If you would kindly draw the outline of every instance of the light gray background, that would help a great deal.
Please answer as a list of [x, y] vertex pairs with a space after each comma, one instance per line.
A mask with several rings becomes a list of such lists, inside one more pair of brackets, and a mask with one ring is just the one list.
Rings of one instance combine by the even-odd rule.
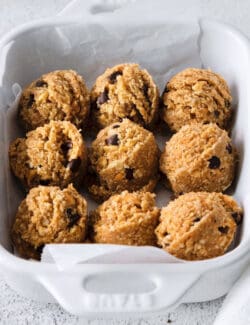
[[[222, 303], [223, 298], [213, 301], [205, 303], [187, 304], [182, 305], [174, 311], [163, 316], [146, 320], [130, 321], [113, 321], [91, 320], [93, 321], [81, 320], [64, 312], [57, 304], [41, 304], [21, 297], [8, 287], [0, 274], [0, 324], [6, 324], [10, 325], [19, 324], [42, 324], [46, 325], [55, 324], [65, 324], [114, 325], [133, 325], [137, 324], [144, 325], [148, 324], [157, 325], [169, 324], [178, 325], [211, 325]], [[52, 16], [62, 9], [70, 0], [0, 0], [0, 37], [14, 27], [26, 22], [39, 18]], [[226, 21], [236, 26], [250, 37], [250, 0], [183, 0], [183, 7], [189, 6], [193, 6], [198, 15], [216, 18]]]

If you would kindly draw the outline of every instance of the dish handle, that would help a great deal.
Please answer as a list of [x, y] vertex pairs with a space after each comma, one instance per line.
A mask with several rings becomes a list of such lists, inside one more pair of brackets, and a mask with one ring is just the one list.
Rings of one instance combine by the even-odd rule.
[[62, 272], [58, 274], [48, 276], [40, 277], [40, 281], [62, 307], [67, 311], [72, 314], [80, 316], [89, 316], [95, 313], [109, 314], [120, 313], [130, 314], [149, 313], [163, 311], [174, 307], [181, 303], [183, 297], [188, 290], [196, 283], [201, 274], [193, 273], [171, 272], [153, 273], [150, 271], [146, 273], [147, 269], [140, 265], [138, 270], [125, 272], [124, 269], [119, 271], [104, 271], [101, 266], [99, 271], [81, 273], [81, 277], [77, 274]]

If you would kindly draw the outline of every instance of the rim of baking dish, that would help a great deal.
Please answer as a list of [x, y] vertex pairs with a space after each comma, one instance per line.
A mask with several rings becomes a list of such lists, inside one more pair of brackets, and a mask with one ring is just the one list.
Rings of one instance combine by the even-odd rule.
[[[236, 262], [247, 257], [250, 245], [250, 237], [229, 252], [224, 255], [210, 259], [198, 261], [185, 261], [185, 263], [155, 263], [149, 264], [145, 263], [131, 264], [112, 264], [112, 271], [121, 270], [138, 271], [138, 266], [142, 265], [147, 267], [148, 271], [155, 271], [156, 267], [160, 267], [162, 271], [175, 272], [206, 272], [210, 270], [217, 269]], [[58, 273], [59, 269], [55, 263], [49, 263], [27, 260], [16, 256], [11, 253], [0, 244], [0, 265], [5, 269], [9, 269], [16, 272], [43, 274], [49, 274]], [[54, 17], [56, 18], [43, 19], [30, 22], [15, 28], [0, 39], [0, 51], [10, 42], [16, 39], [17, 36], [40, 28], [53, 27], [57, 27], [71, 24], [74, 25], [87, 23], [81, 19], [81, 20], [71, 17]], [[201, 30], [205, 26], [212, 26], [219, 29], [223, 29], [241, 42], [247, 50], [249, 64], [250, 62], [250, 47], [248, 38], [241, 33], [238, 29], [222, 22], [205, 18], [198, 21]], [[91, 19], [89, 22], [93, 23], [104, 22], [108, 24], [122, 24], [121, 17], [116, 17], [111, 20], [108, 14], [103, 16], [86, 14], [85, 18]], [[78, 273], [84, 270], [93, 270], [93, 266], [98, 265], [99, 270], [110, 270], [111, 264], [76, 264], [69, 269], [70, 273]], [[132, 23], [140, 26], [144, 22], [135, 20], [135, 17], [126, 17], [126, 24]], [[147, 23], [164, 23], [164, 16], [162, 13], [156, 20], [153, 18]]]

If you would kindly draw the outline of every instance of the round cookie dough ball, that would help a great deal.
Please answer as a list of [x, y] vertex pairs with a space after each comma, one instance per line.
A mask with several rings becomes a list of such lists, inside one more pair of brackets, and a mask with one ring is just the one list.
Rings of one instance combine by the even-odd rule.
[[229, 88], [225, 80], [219, 75], [209, 70], [201, 69], [189, 68], [174, 76], [167, 84], [162, 96], [163, 105], [162, 116], [165, 121], [173, 132], [177, 131], [184, 125], [196, 123], [215, 123], [220, 127], [224, 129], [229, 127], [229, 122], [232, 115], [232, 110], [231, 105], [232, 99]]
[[159, 150], [153, 134], [149, 131], [125, 118], [122, 122], [118, 122], [103, 129], [99, 132], [89, 151], [90, 167], [90, 174], [88, 187], [90, 192], [97, 201], [101, 201], [106, 199], [113, 194], [119, 193], [126, 189], [131, 192], [136, 190], [149, 191], [153, 191], [158, 179], [158, 170]]
[[24, 89], [19, 104], [19, 119], [26, 130], [31, 130], [50, 122], [52, 120], [64, 120], [72, 122], [78, 128], [82, 128], [88, 119], [90, 102], [90, 95], [88, 90], [82, 77], [72, 70], [57, 70], [43, 75]]
[[158, 243], [163, 249], [179, 258], [189, 260], [198, 260], [215, 257], [224, 254], [232, 242], [237, 228], [237, 222], [241, 219], [242, 211], [236, 202], [232, 197], [218, 193], [196, 192], [191, 192], [180, 196], [175, 200], [170, 202], [167, 207], [162, 208], [160, 218], [160, 222], [155, 232], [156, 232]]
[[111, 197], [96, 209], [90, 216], [91, 230], [92, 240], [97, 243], [117, 244], [126, 245], [134, 245], [138, 246], [147, 245], [155, 245], [156, 243], [155, 229], [158, 223], [160, 210], [155, 205], [155, 194], [147, 192], [136, 192], [130, 193], [126, 190], [120, 194], [115, 195]]
[[11, 168], [15, 176], [18, 177], [26, 189], [40, 185], [56, 185], [62, 188], [67, 186], [71, 182], [77, 184], [80, 180], [86, 170], [87, 152], [82, 136], [79, 131], [72, 123], [65, 121], [51, 121], [50, 123], [29, 132], [25, 138], [18, 138], [11, 143], [9, 150], [9, 159]]
[[41, 186], [31, 189], [27, 196], [21, 203], [18, 209], [11, 232], [11, 236], [15, 247], [17, 251], [22, 257], [39, 259], [43, 248], [45, 244], [56, 243], [77, 243], [82, 242], [85, 238], [86, 232], [87, 210], [87, 204], [85, 199], [76, 191], [71, 183], [68, 187], [62, 190], [58, 187]]
[[137, 64], [122, 64], [106, 70], [103, 75], [98, 77], [91, 91], [91, 108], [93, 123], [99, 128], [103, 128], [124, 118], [127, 118], [147, 128], [151, 128], [156, 120], [158, 115], [159, 93], [157, 88], [152, 78], [146, 70], [142, 70]]
[[235, 172], [236, 156], [236, 152], [226, 131], [222, 130], [215, 124], [209, 124], [205, 125], [199, 124], [185, 125], [167, 142], [164, 151], [161, 156], [160, 161], [160, 169], [166, 177], [166, 181], [169, 187], [177, 194], [195, 191], [222, 192], [230, 186], [233, 180]]

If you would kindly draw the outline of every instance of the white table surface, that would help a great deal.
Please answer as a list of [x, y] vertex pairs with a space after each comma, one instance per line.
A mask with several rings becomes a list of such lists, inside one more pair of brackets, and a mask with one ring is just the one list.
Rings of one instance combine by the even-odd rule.
[[[21, 324], [30, 324], [34, 325], [41, 324], [47, 325], [54, 324], [64, 324], [115, 325], [150, 325], [164, 325], [168, 324], [179, 325], [208, 325], [213, 324], [213, 321], [223, 301], [223, 298], [218, 299], [210, 302], [190, 304], [183, 304], [174, 311], [165, 315], [145, 320], [117, 321], [109, 321], [95, 320], [89, 321], [80, 319], [67, 313], [56, 304], [43, 304], [26, 299], [16, 294], [4, 281], [0, 274], [0, 324], [16, 325]], [[34, 19], [52, 16], [61, 10], [70, 0], [0, 0], [0, 37], [14, 27]], [[184, 8], [187, 4], [194, 7], [194, 11], [199, 15], [221, 19], [230, 23], [236, 26], [250, 37], [250, 0], [188, 0], [190, 1], [183, 0]]]

